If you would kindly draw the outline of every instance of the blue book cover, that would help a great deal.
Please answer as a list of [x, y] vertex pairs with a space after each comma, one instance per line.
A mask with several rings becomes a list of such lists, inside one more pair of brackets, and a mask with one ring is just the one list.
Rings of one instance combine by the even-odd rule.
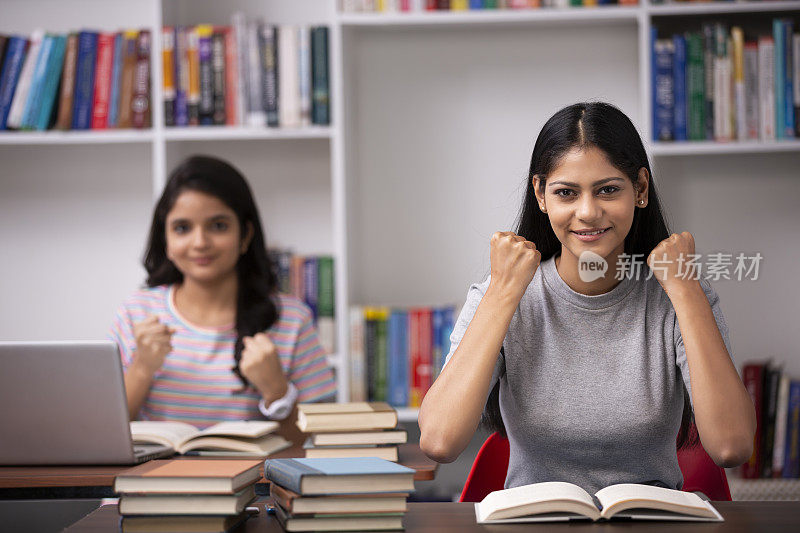
[[13, 97], [26, 54], [28, 43], [26, 38], [18, 36], [10, 36], [8, 43], [5, 58], [2, 64], [2, 72], [0, 72], [0, 130], [5, 130], [9, 111]]
[[393, 309], [390, 314], [388, 327], [389, 349], [388, 403], [396, 407], [404, 407], [408, 405], [409, 381], [408, 334], [408, 314], [405, 310]]
[[312, 311], [315, 321], [317, 317], [318, 287], [318, 272], [317, 257], [309, 257], [304, 259], [304, 266], [303, 270], [304, 282], [304, 301]]
[[656, 61], [655, 44], [657, 40], [657, 27], [651, 26], [650, 43], [651, 48], [650, 55], [650, 62], [651, 78], [650, 82], [651, 92], [651, 118], [652, 138], [654, 141], [658, 140], [658, 121], [656, 101]]
[[794, 123], [796, 119], [794, 116], [794, 98], [793, 85], [798, 81], [793, 79], [794, 66], [793, 49], [793, 22], [790, 18], [783, 21], [784, 37], [784, 63], [783, 67], [785, 80], [784, 102], [785, 106], [784, 115], [784, 138], [794, 138]]
[[674, 54], [673, 70], [674, 88], [674, 140], [679, 141], [683, 141], [687, 140], [687, 111], [686, 88], [686, 42], [683, 35], [677, 34], [673, 36]]
[[793, 380], [790, 384], [789, 391], [789, 397], [787, 415], [786, 434], [784, 460], [784, 466], [782, 474], [782, 478], [800, 478], [800, 381]]
[[785, 54], [783, 19], [773, 19], [773, 26], [774, 52], [774, 81], [775, 103], [775, 135], [776, 139], [782, 139], [785, 135], [784, 121], [785, 107], [785, 67], [786, 65], [784, 56]]
[[[266, 459], [264, 465], [264, 478], [298, 494], [344, 494], [413, 491], [413, 480], [414, 470], [393, 462], [373, 457], [360, 457], [356, 458], [307, 458], [285, 459]], [[400, 482], [400, 486], [410, 486], [410, 489], [401, 488], [386, 490], [380, 484], [370, 481], [365, 483], [354, 491], [352, 487], [344, 486], [337, 490], [315, 490], [305, 486], [303, 480], [308, 477], [345, 478], [351, 476], [376, 476], [375, 482], [379, 481], [377, 476], [390, 476]]]
[[674, 83], [673, 70], [674, 44], [671, 39], [657, 39], [654, 44], [655, 56], [655, 65], [654, 69], [655, 79], [654, 85], [655, 95], [654, 107], [655, 111], [654, 134], [654, 139], [660, 141], [670, 141], [674, 139]]
[[39, 130], [45, 130], [49, 127], [58, 92], [58, 88], [64, 64], [64, 59], [66, 48], [66, 37], [62, 35], [54, 35], [52, 48], [49, 59], [39, 112], [32, 126]]
[[483, 0], [470, 0], [469, 5], [470, 10], [478, 10], [483, 9]]
[[79, 35], [75, 86], [73, 100], [72, 130], [84, 130], [90, 128], [93, 102], [95, 66], [97, 51], [98, 33], [91, 31], [81, 31]]
[[112, 70], [112, 76], [109, 101], [109, 106], [107, 124], [109, 128], [117, 127], [119, 114], [119, 105], [121, 93], [120, 88], [123, 60], [123, 50], [124, 38], [122, 32], [118, 32], [115, 36], [114, 43]]
[[431, 314], [432, 340], [432, 356], [431, 360], [432, 368], [432, 382], [437, 378], [441, 370], [442, 352], [442, 338], [441, 338], [443, 322], [443, 309], [439, 308], [433, 308]]
[[44, 86], [48, 63], [53, 43], [53, 36], [48, 34], [43, 37], [32, 75], [31, 83], [23, 111], [20, 129], [33, 129], [35, 122], [41, 103], [41, 97]]
[[455, 309], [451, 306], [443, 308], [443, 314], [441, 335], [442, 351], [442, 357], [439, 366], [440, 372], [443, 367], [450, 350], [451, 344], [450, 339], [454, 326], [454, 319]]

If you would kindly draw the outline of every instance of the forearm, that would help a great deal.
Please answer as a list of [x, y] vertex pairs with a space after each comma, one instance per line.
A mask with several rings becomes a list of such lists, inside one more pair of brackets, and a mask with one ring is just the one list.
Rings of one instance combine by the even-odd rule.
[[503, 341], [518, 303], [518, 299], [506, 297], [490, 287], [482, 299], [457, 349], [440, 375], [426, 394], [419, 413], [420, 445], [425, 454], [439, 462], [453, 462], [468, 444], [476, 429], [483, 411], [492, 376]]
[[681, 331], [689, 368], [693, 403], [696, 423], [703, 446], [718, 465], [728, 467], [735, 466], [745, 461], [751, 454], [756, 424], [756, 417], [753, 403], [739, 376], [728, 352], [710, 306], [701, 286], [697, 284], [675, 295], [671, 295]]
[[125, 372], [124, 380], [129, 416], [130, 420], [136, 420], [139, 412], [149, 392], [154, 377], [153, 373], [138, 363], [134, 355], [134, 361]]

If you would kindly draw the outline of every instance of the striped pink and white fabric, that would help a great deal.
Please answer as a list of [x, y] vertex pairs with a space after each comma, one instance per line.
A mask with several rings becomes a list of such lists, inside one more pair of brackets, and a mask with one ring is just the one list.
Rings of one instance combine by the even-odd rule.
[[[132, 325], [145, 319], [146, 315], [156, 315], [160, 321], [176, 330], [172, 337], [173, 351], [168, 354], [161, 369], [157, 372], [149, 393], [139, 414], [140, 420], [169, 420], [186, 422], [202, 428], [227, 420], [263, 419], [257, 407], [261, 396], [252, 388], [242, 391], [242, 383], [232, 371], [234, 364], [233, 354], [236, 338], [235, 325], [219, 328], [199, 327], [190, 323], [180, 315], [174, 305], [174, 286], [164, 285], [137, 291], [119, 308], [110, 331], [110, 336], [119, 346], [124, 370], [131, 364], [136, 347]], [[335, 389], [334, 375], [320, 344], [310, 309], [300, 300], [292, 296], [279, 294], [280, 317], [267, 332], [278, 351], [284, 372], [299, 391], [298, 402], [310, 402], [334, 399]]]

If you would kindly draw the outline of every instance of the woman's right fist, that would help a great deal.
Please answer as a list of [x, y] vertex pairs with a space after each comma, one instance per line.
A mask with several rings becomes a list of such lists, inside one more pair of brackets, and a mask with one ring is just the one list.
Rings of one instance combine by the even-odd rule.
[[133, 331], [136, 343], [136, 361], [145, 367], [150, 373], [155, 374], [162, 366], [167, 354], [172, 350], [171, 337], [175, 330], [160, 322], [155, 315], [150, 315], [141, 322], [134, 324]]
[[490, 239], [491, 285], [502, 294], [512, 297], [519, 301], [531, 282], [540, 263], [541, 254], [536, 248], [535, 244], [512, 232], [495, 232]]

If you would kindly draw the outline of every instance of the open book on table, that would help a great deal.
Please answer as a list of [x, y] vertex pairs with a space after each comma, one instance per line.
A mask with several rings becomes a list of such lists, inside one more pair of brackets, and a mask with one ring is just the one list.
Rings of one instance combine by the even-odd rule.
[[656, 520], [725, 521], [712, 505], [695, 494], [671, 489], [639, 484], [618, 484], [609, 486], [595, 493], [595, 498], [579, 486], [564, 482], [544, 482], [491, 492], [480, 502], [475, 504], [477, 523], [503, 523], [549, 521], [561, 521], [575, 519], [589, 519], [594, 521], [615, 518]]
[[184, 422], [152, 421], [132, 421], [130, 425], [132, 438], [135, 443], [154, 443], [172, 447], [177, 453], [184, 454], [191, 452], [201, 455], [249, 455], [263, 457], [292, 446], [290, 442], [274, 432], [280, 427], [276, 421], [231, 421], [223, 422], [202, 430]]

